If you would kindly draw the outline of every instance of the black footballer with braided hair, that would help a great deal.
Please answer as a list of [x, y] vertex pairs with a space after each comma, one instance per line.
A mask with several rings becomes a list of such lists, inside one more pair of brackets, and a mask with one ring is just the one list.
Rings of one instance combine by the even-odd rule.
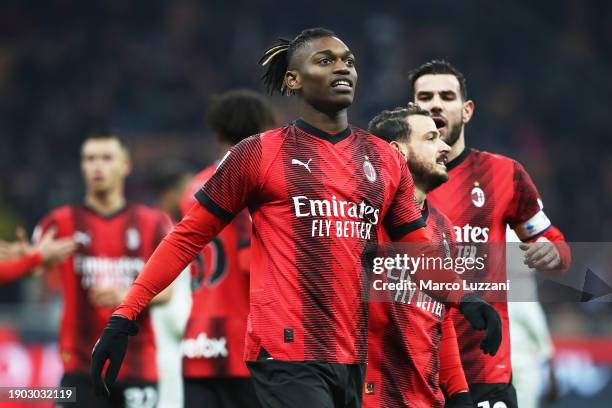
[[[266, 408], [310, 408], [314, 407], [361, 408], [367, 356], [368, 308], [362, 297], [361, 285], [370, 248], [378, 243], [379, 222], [393, 240], [405, 242], [427, 242], [431, 240], [414, 199], [414, 184], [405, 162], [385, 141], [348, 124], [347, 111], [353, 101], [357, 75], [354, 53], [332, 32], [322, 28], [305, 29], [292, 40], [281, 40], [265, 52], [260, 62], [266, 69], [264, 80], [270, 91], [294, 96], [299, 106], [300, 119], [291, 124], [244, 139], [227, 153], [211, 177], [196, 194], [197, 203], [159, 246], [111, 319], [92, 355], [92, 378], [99, 393], [108, 394], [108, 387], [115, 379], [112, 374], [102, 379], [103, 366], [110, 360], [109, 373], [118, 373], [135, 319], [159, 288], [167, 286], [202, 248], [215, 237], [234, 216], [248, 207], [253, 223], [250, 276], [250, 313], [244, 355], [259, 402]], [[338, 202], [341, 224], [333, 223], [324, 209]], [[321, 221], [329, 221], [336, 230], [318, 231]]]
[[346, 45], [330, 30], [323, 28], [311, 28], [303, 31], [292, 40], [281, 39], [265, 51], [259, 63], [266, 68], [263, 80], [270, 94], [277, 92], [283, 95], [297, 95], [300, 105], [300, 113], [303, 119], [311, 125], [327, 132], [334, 133], [347, 128], [347, 108], [352, 104], [357, 78], [354, 55]]

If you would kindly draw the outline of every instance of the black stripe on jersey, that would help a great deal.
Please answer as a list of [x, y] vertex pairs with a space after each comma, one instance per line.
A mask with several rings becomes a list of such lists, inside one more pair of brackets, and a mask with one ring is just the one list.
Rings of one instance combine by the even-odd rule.
[[235, 215], [225, 210], [213, 201], [203, 190], [200, 190], [194, 195], [198, 202], [213, 214], [224, 221], [231, 222]]
[[305, 132], [316, 137], [323, 139], [335, 144], [345, 139], [351, 135], [351, 129], [352, 128], [348, 127], [342, 131], [335, 134], [330, 134], [315, 127], [309, 124], [301, 119], [295, 120], [295, 126]]
[[404, 224], [388, 232], [388, 234], [392, 241], [399, 239], [405, 235], [418, 229], [426, 226], [426, 224], [422, 217], [408, 223]]

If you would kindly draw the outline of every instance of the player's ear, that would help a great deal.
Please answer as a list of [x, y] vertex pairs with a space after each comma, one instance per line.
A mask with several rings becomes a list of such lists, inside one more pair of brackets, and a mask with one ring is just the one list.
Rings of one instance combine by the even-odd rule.
[[390, 141], [390, 145], [396, 150], [406, 159], [407, 159], [407, 155], [405, 151], [400, 144], [396, 141], [392, 141], [391, 143]]
[[131, 173], [133, 169], [133, 165], [132, 163], [128, 158], [125, 163], [125, 176], [127, 176]]
[[285, 73], [285, 83], [289, 93], [296, 93], [296, 91], [300, 90], [302, 86], [301, 87], [301, 82], [300, 77], [298, 72], [294, 70], [290, 70]]
[[131, 173], [133, 169], [133, 165], [131, 160], [131, 156], [128, 150], [126, 149], [122, 149], [123, 161], [123, 176], [127, 176]]
[[471, 119], [473, 115], [475, 107], [475, 105], [473, 101], [472, 100], [468, 100], [463, 103], [462, 116], [462, 121], [464, 124], [468, 123]]

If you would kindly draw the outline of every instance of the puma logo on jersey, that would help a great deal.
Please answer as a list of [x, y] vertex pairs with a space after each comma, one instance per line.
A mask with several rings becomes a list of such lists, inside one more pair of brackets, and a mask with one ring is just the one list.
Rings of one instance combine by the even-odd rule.
[[85, 232], [78, 231], [74, 231], [73, 238], [75, 242], [85, 247], [88, 247], [91, 243], [91, 238], [89, 234]]
[[313, 160], [311, 159], [309, 159], [307, 163], [304, 163], [297, 159], [292, 159], [292, 164], [296, 164], [300, 165], [304, 167], [311, 173], [311, 171], [309, 167], [309, 163]]

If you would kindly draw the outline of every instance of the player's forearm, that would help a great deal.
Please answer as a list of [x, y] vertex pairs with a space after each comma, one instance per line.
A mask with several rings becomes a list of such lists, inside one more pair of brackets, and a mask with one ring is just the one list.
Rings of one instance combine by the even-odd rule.
[[440, 366], [439, 377], [440, 383], [446, 390], [448, 395], [452, 396], [458, 393], [468, 391], [468, 386], [462, 366], [460, 356], [455, 329], [451, 318], [447, 315], [442, 325], [442, 334], [440, 342], [440, 350], [439, 354], [440, 362]]
[[38, 252], [13, 260], [0, 262], [0, 284], [6, 284], [18, 279], [26, 275], [43, 263], [43, 256]]
[[114, 314], [120, 315], [132, 320], [150, 303], [153, 298], [172, 283], [175, 279], [195, 257], [208, 242], [217, 235], [226, 224], [200, 205], [195, 205], [175, 227], [172, 232], [165, 237], [149, 259], [120, 306], [116, 310]]

